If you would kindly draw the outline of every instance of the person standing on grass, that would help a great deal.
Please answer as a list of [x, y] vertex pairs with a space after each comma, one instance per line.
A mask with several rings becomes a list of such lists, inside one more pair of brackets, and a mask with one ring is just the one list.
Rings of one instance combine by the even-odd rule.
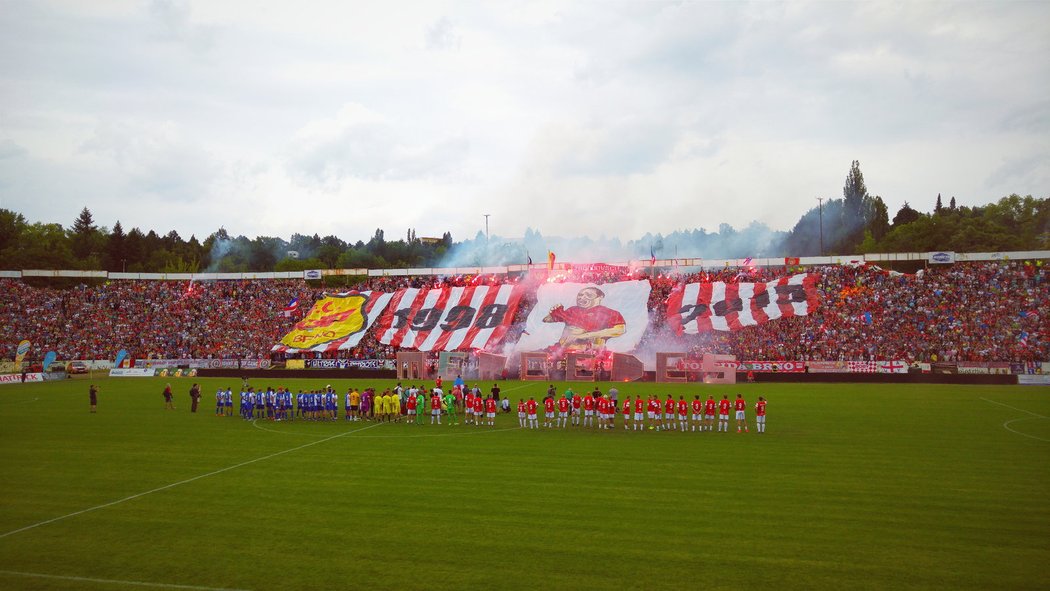
[[455, 395], [451, 392], [446, 394], [443, 401], [446, 409], [448, 424], [458, 426], [458, 412], [457, 414]]
[[191, 401], [191, 412], [194, 413], [197, 411], [197, 407], [201, 396], [199, 384], [195, 383], [191, 387], [190, 391]]
[[231, 388], [227, 387], [224, 398], [225, 398], [225, 415], [227, 416], [232, 417], [233, 394]]
[[582, 398], [578, 393], [574, 393], [570, 396], [567, 395], [567, 398], [571, 398], [572, 408], [571, 406], [572, 425], [576, 427], [580, 426], [581, 422], [581, 417], [580, 419], [582, 404]]
[[464, 398], [465, 418], [464, 423], [465, 425], [473, 423], [474, 411], [474, 403], [475, 395], [472, 390], [469, 390]]
[[441, 406], [442, 400], [439, 388], [434, 388], [430, 401], [431, 417], [431, 424], [434, 424], [436, 419], [437, 424], [441, 424]]
[[692, 417], [692, 424], [691, 431], [702, 430], [703, 404], [699, 395], [695, 395], [694, 399], [691, 403]]
[[631, 419], [632, 407], [632, 403], [629, 395], [625, 400], [622, 407], [622, 414], [625, 431], [629, 429], [629, 424]]
[[538, 429], [537, 410], [537, 404], [533, 397], [530, 398], [526, 405], [527, 416], [530, 428], [534, 429]]
[[420, 425], [424, 424], [424, 413], [426, 406], [426, 398], [424, 390], [421, 388], [417, 390], [416, 397], [416, 424]]
[[744, 432], [748, 432], [748, 427], [746, 423], [746, 418], [745, 414], [746, 410], [746, 403], [741, 394], [737, 394], [736, 400], [734, 402], [734, 406], [736, 413], [737, 428], [738, 428], [737, 432], [740, 433], [742, 428]]
[[554, 399], [551, 397], [545, 397], [543, 401], [545, 414], [544, 428], [550, 428], [553, 426], [554, 412]]
[[677, 406], [671, 394], [668, 395], [664, 405], [664, 413], [665, 429], [670, 430], [674, 430], [676, 427], [676, 410]]
[[650, 431], [659, 426], [658, 417], [660, 405], [659, 400], [653, 395], [649, 395], [647, 402], [646, 412], [647, 410], [648, 427]]
[[762, 396], [758, 396], [758, 401], [755, 406], [756, 412], [756, 433], [765, 433], [766, 401]]
[[97, 407], [97, 399], [98, 389], [95, 384], [90, 384], [89, 391], [90, 413], [96, 413]]
[[596, 396], [597, 424], [599, 429], [606, 429], [606, 421], [608, 413], [608, 401], [600, 393]]
[[176, 410], [173, 402], [173, 395], [171, 385], [172, 384], [168, 383], [163, 391], [163, 395], [165, 399], [165, 409]]
[[495, 427], [495, 419], [497, 407], [496, 397], [495, 395], [486, 400], [486, 408], [485, 406], [486, 416], [487, 420], [490, 427]]
[[521, 399], [519, 399], [518, 408], [519, 428], [526, 428], [526, 418], [527, 417], [526, 410], [526, 406], [525, 402]]
[[362, 395], [360, 405], [360, 416], [365, 420], [369, 420], [371, 408], [371, 396], [370, 389], [366, 388]]
[[484, 398], [479, 394], [474, 397], [474, 425], [479, 426], [481, 422], [484, 415], [485, 403]]
[[712, 396], [710, 396], [705, 402], [704, 430], [712, 432], [714, 424], [716, 411], [716, 402]]
[[225, 394], [224, 390], [220, 387], [216, 393], [216, 401], [215, 416], [221, 416], [224, 411], [224, 402]]
[[417, 414], [417, 404], [418, 398], [415, 393], [410, 393], [406, 405], [406, 411], [407, 415], [406, 424], [418, 423], [416, 416]]
[[[583, 425], [585, 427], [593, 427], [595, 400], [592, 394], [589, 391], [582, 399], [582, 405], [584, 414]], [[579, 395], [573, 394], [574, 399]]]
[[728, 432], [729, 414], [731, 404], [727, 395], [723, 395], [723, 399], [718, 402], [718, 409], [719, 421], [718, 432]]
[[645, 404], [641, 395], [638, 395], [635, 400], [634, 407], [634, 413], [632, 426], [634, 430], [644, 430], [645, 426], [644, 421]]
[[568, 417], [570, 401], [564, 396], [557, 401], [558, 413], [557, 426], [560, 428], [565, 428], [568, 423]]
[[678, 413], [679, 427], [682, 432], [686, 432], [688, 425], [688, 416], [689, 404], [684, 398], [684, 396], [680, 396], [677, 404], [678, 406]]

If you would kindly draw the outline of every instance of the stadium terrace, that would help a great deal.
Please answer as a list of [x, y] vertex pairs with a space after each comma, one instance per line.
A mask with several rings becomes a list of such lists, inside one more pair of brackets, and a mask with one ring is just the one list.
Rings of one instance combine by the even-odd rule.
[[[88, 274], [85, 283], [69, 289], [32, 286], [32, 272], [0, 279], [0, 345], [3, 357], [11, 359], [20, 340], [33, 343], [25, 361], [38, 364], [50, 350], [61, 360], [113, 360], [119, 350], [127, 350], [130, 364], [152, 359], [238, 360], [277, 363], [293, 360], [345, 360], [393, 365], [399, 352], [419, 350], [432, 365], [443, 351], [471, 353], [468, 365], [484, 353], [503, 355], [516, 373], [518, 353], [541, 351], [557, 366], [571, 352], [586, 353], [599, 360], [611, 353], [634, 355], [650, 369], [658, 351], [686, 351], [697, 359], [706, 353], [729, 354], [752, 362], [1036, 363], [1050, 361], [1050, 339], [1045, 338], [1044, 316], [1050, 305], [1045, 256], [1024, 259], [1002, 256], [994, 260], [965, 260], [965, 254], [946, 264], [927, 264], [913, 273], [890, 272], [868, 261], [807, 265], [797, 260], [702, 268], [694, 261], [653, 261], [646, 265], [556, 265], [423, 274], [391, 270], [350, 278], [336, 290], [303, 277], [246, 278], [193, 276], [164, 280], [122, 278], [128, 274]], [[314, 311], [331, 300], [347, 307], [337, 321], [348, 325], [332, 331], [333, 316]], [[288, 341], [288, 335], [319, 325], [326, 329], [312, 340]]]

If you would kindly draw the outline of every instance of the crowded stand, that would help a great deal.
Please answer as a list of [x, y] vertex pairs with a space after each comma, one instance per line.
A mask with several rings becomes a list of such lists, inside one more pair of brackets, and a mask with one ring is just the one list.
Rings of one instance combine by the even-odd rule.
[[[20, 339], [31, 340], [34, 352], [26, 359], [41, 358], [45, 351], [55, 351], [59, 359], [111, 359], [124, 348], [132, 359], [243, 359], [283, 361], [287, 358], [395, 359], [399, 347], [382, 343], [376, 327], [370, 328], [353, 348], [327, 351], [273, 351], [275, 344], [327, 293], [350, 291], [394, 292], [400, 290], [513, 284], [521, 294], [505, 334], [485, 348], [500, 353], [526, 333], [525, 324], [536, 305], [539, 286], [552, 283], [585, 283], [603, 286], [629, 280], [648, 280], [648, 324], [635, 349], [730, 354], [742, 360], [858, 361], [901, 360], [911, 363], [1050, 361], [1050, 341], [1043, 336], [1044, 311], [1050, 309], [1050, 291], [1042, 262], [992, 261], [933, 265], [914, 274], [891, 272], [866, 264], [809, 267], [736, 267], [687, 273], [671, 269], [584, 266], [578, 270], [538, 271], [513, 275], [397, 276], [376, 277], [340, 288], [320, 288], [302, 280], [149, 281], [112, 280], [100, 285], [60, 289], [32, 286], [18, 279], [0, 279], [0, 354], [10, 360]], [[785, 278], [800, 273], [815, 274], [819, 305], [807, 315], [788, 316], [737, 330], [705, 330], [697, 334], [680, 334], [667, 318], [667, 301], [688, 283], [761, 283]], [[284, 313], [293, 300], [299, 300], [295, 314]]]

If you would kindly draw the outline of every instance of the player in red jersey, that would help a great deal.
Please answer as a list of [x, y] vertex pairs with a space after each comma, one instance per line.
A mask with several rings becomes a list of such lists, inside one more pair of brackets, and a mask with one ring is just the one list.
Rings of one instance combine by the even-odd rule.
[[640, 394], [635, 400], [634, 407], [633, 426], [633, 430], [644, 430], [644, 420], [645, 404]]
[[756, 433], [765, 433], [766, 400], [763, 397], [759, 396], [758, 401], [755, 406], [756, 412]]
[[495, 425], [495, 418], [497, 410], [497, 403], [494, 396], [491, 396], [485, 400], [485, 415], [487, 423], [490, 427]]
[[415, 423], [416, 418], [417, 406], [417, 401], [416, 396], [411, 396], [411, 394], [406, 402], [406, 411], [408, 416], [406, 424], [411, 424]]
[[649, 430], [658, 429], [660, 425], [660, 403], [655, 395], [650, 395], [647, 402], [647, 416], [649, 424]]
[[691, 431], [696, 432], [699, 427], [702, 431], [703, 403], [700, 399], [699, 395], [696, 395], [691, 403], [692, 418], [691, 425]]
[[436, 418], [437, 424], [441, 424], [441, 409], [442, 399], [441, 395], [436, 393], [437, 391], [435, 388], [434, 393], [431, 397], [431, 401], [430, 405], [431, 409], [431, 424], [434, 424]]
[[679, 429], [683, 432], [687, 431], [688, 423], [688, 412], [689, 404], [684, 400], [684, 396], [680, 396], [677, 404], [678, 410]]
[[537, 404], [533, 397], [530, 397], [529, 401], [526, 402], [526, 407], [527, 417], [529, 424], [532, 429], [538, 428], [537, 411]]
[[473, 409], [475, 396], [472, 390], [469, 389], [464, 399], [465, 416], [464, 421], [464, 425], [471, 424], [474, 414]]
[[664, 405], [664, 429], [673, 430], [676, 428], [676, 412], [677, 406], [672, 396], [669, 393]]
[[724, 395], [722, 400], [719, 401], [718, 406], [719, 422], [718, 431], [721, 432], [723, 431], [728, 432], [729, 414], [731, 404], [727, 395]]
[[603, 396], [599, 396], [597, 399], [597, 421], [599, 430], [608, 428], [609, 401]]
[[746, 418], [745, 414], [746, 408], [746, 403], [741, 394], [738, 394], [736, 399], [734, 402], [734, 406], [738, 430], [737, 432], [740, 433], [742, 427], [744, 432], [748, 432], [748, 427], [746, 423]]
[[628, 425], [630, 421], [631, 417], [632, 409], [632, 403], [629, 395], [625, 400], [622, 407], [622, 414], [625, 431], [629, 429]]
[[580, 414], [581, 416], [582, 397], [577, 393], [572, 393], [571, 403], [572, 422], [573, 426], [579, 426], [581, 423]]
[[526, 428], [526, 417], [527, 419], [526, 405], [523, 400], [519, 399], [518, 408], [519, 428]]
[[565, 428], [568, 424], [568, 416], [571, 402], [564, 396], [557, 401], [558, 415], [557, 423], [559, 428]]
[[545, 420], [544, 424], [545, 428], [552, 428], [554, 423], [554, 412], [555, 402], [553, 397], [546, 397], [543, 402], [545, 411]]
[[582, 404], [584, 411], [584, 420], [583, 425], [587, 427], [593, 426], [595, 403], [596, 401], [589, 391], [582, 399]]
[[712, 395], [710, 396], [705, 402], [704, 430], [708, 431], [712, 431], [714, 424], [717, 404]]
[[484, 414], [485, 402], [481, 395], [476, 395], [474, 399], [474, 425], [479, 426], [482, 418]]

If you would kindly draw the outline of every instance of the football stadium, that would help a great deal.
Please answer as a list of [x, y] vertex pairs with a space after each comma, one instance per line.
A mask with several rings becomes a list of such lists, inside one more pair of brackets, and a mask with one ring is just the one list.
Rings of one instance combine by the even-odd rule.
[[1050, 2], [703, 2], [672, 0], [499, 2], [150, 0], [0, 2], [0, 591], [683, 590], [1046, 590], [1050, 538]]
[[[5, 465], [1, 579], [11, 588], [317, 589], [322, 588], [683, 588], [703, 582], [720, 587], [1037, 588], [1050, 517], [1046, 506], [1050, 400], [1049, 342], [1038, 339], [1050, 295], [1042, 265], [1050, 252], [978, 254], [930, 253], [916, 273], [889, 272], [873, 261], [841, 258], [713, 261], [713, 269], [686, 271], [695, 261], [652, 260], [623, 265], [548, 263], [495, 269], [370, 270], [350, 289], [334, 291], [317, 281], [335, 270], [244, 277], [113, 273], [72, 290], [33, 287], [33, 272], [7, 272], [3, 281], [5, 366], [2, 389]], [[90, 368], [86, 374], [70, 373], [73, 362]]]

